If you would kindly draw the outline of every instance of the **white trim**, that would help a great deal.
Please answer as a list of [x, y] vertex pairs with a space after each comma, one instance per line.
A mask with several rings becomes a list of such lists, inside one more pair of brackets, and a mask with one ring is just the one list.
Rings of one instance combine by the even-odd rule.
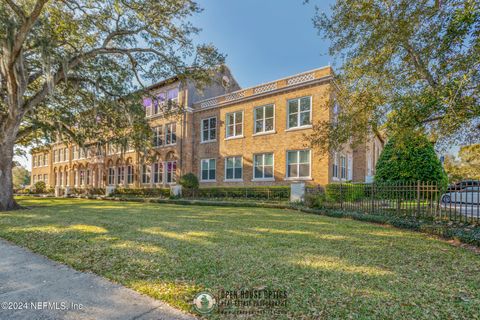
[[[295, 129], [295, 128], [302, 129], [306, 128], [308, 125], [311, 129], [313, 120], [312, 117], [313, 102], [313, 98], [310, 94], [310, 96], [302, 96], [297, 98], [287, 99], [286, 102], [286, 130]], [[310, 101], [310, 111], [309, 109], [310, 124], [306, 125], [300, 125], [300, 121], [301, 107], [300, 100], [308, 97]], [[295, 100], [298, 102], [297, 121], [298, 126], [290, 127], [289, 124], [289, 117], [290, 113], [289, 106], [289, 102]]]
[[[203, 182], [216, 182], [217, 178], [217, 165], [216, 158], [203, 158], [201, 159], [200, 160], [200, 174], [199, 172], [200, 180], [198, 181]], [[215, 164], [214, 171], [215, 169], [215, 179], [203, 179], [203, 167], [202, 167], [204, 159], [205, 160], [207, 160], [208, 167], [207, 171], [209, 176], [210, 168], [210, 160], [214, 160]]]
[[[226, 156], [224, 159], [224, 182], [243, 182], [243, 176], [244, 178], [243, 172], [243, 156], [241, 155], [236, 155], [232, 156]], [[229, 159], [230, 158], [240, 158], [241, 162], [241, 166], [240, 167], [242, 171], [241, 174], [241, 178], [236, 178], [228, 179], [227, 176], [227, 159]], [[233, 168], [233, 174], [235, 177], [235, 166]], [[235, 160], [234, 159], [234, 163], [235, 165]]]
[[[200, 122], [200, 130], [201, 132], [200, 137], [201, 143], [206, 143], [213, 142], [217, 140], [218, 130], [217, 128], [219, 127], [218, 125], [218, 121], [216, 116], [211, 116], [213, 117], [202, 118]], [[203, 121], [208, 120], [208, 130], [209, 134], [211, 129], [213, 129], [210, 126], [210, 119], [212, 119], [215, 118], [215, 139], [204, 140], [204, 135], [203, 137], [204, 132], [203, 125]]]
[[205, 144], [217, 142], [217, 139], [214, 140], [204, 141], [199, 142], [201, 143], [199, 144]]
[[243, 135], [239, 136], [234, 136], [226, 138], [224, 138], [225, 141], [229, 140], [242, 139], [246, 137]]
[[[275, 103], [269, 103], [271, 104], [267, 104], [255, 107], [253, 109], [254, 120], [253, 125], [253, 136], [258, 135], [262, 135], [274, 133], [276, 132], [276, 107]], [[266, 122], [265, 113], [265, 108], [272, 106], [273, 108], [273, 129], [268, 131], [262, 130], [264, 131], [256, 132], [256, 123], [257, 122], [256, 115], [256, 110], [262, 108], [263, 110], [263, 121], [262, 126], [264, 130], [265, 128], [265, 120]]]
[[274, 177], [270, 178], [254, 178], [250, 181], [255, 182], [271, 182], [276, 181]]
[[[253, 154], [252, 163], [252, 181], [275, 181], [275, 154], [272, 150], [272, 152], [265, 152], [255, 153]], [[262, 171], [263, 177], [265, 174], [264, 169], [265, 165], [264, 160], [265, 156], [264, 155], [266, 154], [272, 154], [272, 178], [255, 178], [255, 156], [258, 155], [262, 155], [263, 157], [263, 163], [262, 168], [263, 166], [263, 173]]]
[[[312, 180], [311, 174], [312, 172], [312, 149], [306, 148], [308, 149], [302, 149], [286, 150], [286, 154], [285, 163], [286, 167], [285, 168], [285, 176], [284, 180]], [[288, 153], [291, 152], [297, 152], [297, 156], [299, 151], [309, 151], [309, 175], [306, 177], [299, 177], [301, 176], [293, 177], [288, 177], [288, 164], [289, 166], [288, 159]], [[297, 167], [301, 163], [297, 162]], [[298, 161], [300, 160], [299, 155], [298, 157]], [[299, 174], [299, 171], [297, 171], [297, 174]]]
[[[245, 124], [244, 110], [239, 110], [235, 111], [229, 112], [225, 114], [225, 140], [235, 138], [244, 137], [244, 122]], [[229, 114], [233, 114], [234, 116], [234, 122], [233, 127], [235, 130], [235, 135], [231, 136], [227, 136], [228, 124], [226, 120], [227, 120]], [[237, 134], [235, 127], [236, 119], [236, 114], [238, 113], [241, 112], [242, 116], [242, 130], [241, 134]]]
[[252, 134], [253, 137], [261, 136], [272, 135], [270, 134], [275, 134], [278, 132], [274, 130], [274, 131], [263, 132]]
[[305, 126], [294, 127], [286, 129], [285, 128], [285, 132], [290, 132], [295, 131], [308, 129], [312, 129], [314, 127], [311, 125], [303, 125]]

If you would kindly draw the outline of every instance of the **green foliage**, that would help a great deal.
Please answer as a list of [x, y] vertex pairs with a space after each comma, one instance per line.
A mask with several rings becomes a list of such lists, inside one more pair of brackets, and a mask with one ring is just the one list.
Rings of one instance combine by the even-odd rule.
[[375, 182], [412, 182], [416, 181], [431, 182], [436, 182], [442, 187], [446, 186], [448, 182], [447, 177], [438, 158], [432, 145], [424, 135], [415, 133], [405, 135], [398, 135], [391, 138], [387, 143], [377, 163], [376, 169]]
[[428, 0], [406, 1], [358, 0], [335, 0], [331, 12], [317, 11], [314, 23], [324, 37], [330, 40], [330, 55], [338, 58], [341, 65], [336, 71], [335, 101], [342, 107], [336, 123], [325, 122], [319, 123], [313, 141], [325, 147], [341, 145], [348, 142], [352, 136], [355, 142], [361, 142], [372, 128], [375, 134], [378, 128], [385, 128], [388, 135], [422, 128], [443, 144], [454, 138], [455, 144], [468, 141], [478, 136], [480, 129], [478, 119], [480, 115], [480, 70], [479, 66], [480, 56], [479, 44], [480, 40], [480, 2], [473, 0], [450, 0], [436, 1]]
[[47, 190], [45, 182], [41, 181], [37, 181], [39, 182], [36, 182], [34, 186], [36, 194], [37, 193], [46, 193]]
[[180, 178], [179, 183], [183, 188], [190, 189], [198, 189], [199, 185], [199, 183], [198, 179], [196, 175], [192, 173], [187, 173]]
[[170, 189], [164, 188], [117, 188], [112, 196], [125, 196], [148, 197], [159, 197], [168, 198], [170, 195]]
[[480, 180], [480, 144], [472, 144], [474, 145], [463, 146], [460, 148], [459, 155], [459, 159], [455, 159], [455, 158], [451, 156], [447, 156], [444, 163], [445, 169], [451, 181], [456, 182], [461, 180], [472, 179], [476, 179]]
[[343, 184], [337, 183], [333, 183], [326, 186], [326, 200], [331, 202], [350, 201], [355, 201], [363, 199], [365, 196], [365, 184], [341, 183]]
[[288, 200], [290, 197], [290, 186], [272, 186], [270, 187], [222, 187], [200, 188], [191, 192], [187, 191], [182, 194], [186, 197], [199, 198], [236, 198], [253, 199], [276, 200]]
[[13, 185], [15, 189], [17, 189], [30, 184], [30, 172], [25, 168], [21, 166], [15, 166], [12, 171], [13, 181]]

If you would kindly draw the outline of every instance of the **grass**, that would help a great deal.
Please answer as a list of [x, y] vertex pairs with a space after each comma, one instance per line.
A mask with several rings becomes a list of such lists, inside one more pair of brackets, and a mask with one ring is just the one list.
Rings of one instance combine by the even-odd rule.
[[263, 287], [288, 291], [287, 313], [278, 318], [303, 319], [321, 318], [388, 319], [425, 319], [438, 318], [461, 319], [478, 319], [480, 314], [480, 257], [472, 252], [422, 234], [357, 221], [305, 214], [290, 210], [257, 208], [198, 206], [101, 201], [77, 199], [45, 199], [19, 198], [21, 204], [33, 209], [0, 213], [0, 236], [4, 238], [80, 270], [93, 272], [189, 312], [193, 295], [202, 290], [217, 292], [222, 289], [231, 290]]

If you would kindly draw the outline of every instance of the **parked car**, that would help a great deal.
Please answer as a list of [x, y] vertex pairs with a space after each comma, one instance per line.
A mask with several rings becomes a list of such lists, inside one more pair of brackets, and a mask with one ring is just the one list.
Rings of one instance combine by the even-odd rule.
[[447, 191], [442, 197], [442, 203], [458, 203], [473, 204], [480, 205], [480, 186], [470, 186], [459, 190], [454, 190], [449, 192]]
[[459, 182], [448, 186], [447, 191], [448, 192], [463, 190], [464, 188], [471, 187], [479, 187], [480, 185], [480, 180], [463, 180]]

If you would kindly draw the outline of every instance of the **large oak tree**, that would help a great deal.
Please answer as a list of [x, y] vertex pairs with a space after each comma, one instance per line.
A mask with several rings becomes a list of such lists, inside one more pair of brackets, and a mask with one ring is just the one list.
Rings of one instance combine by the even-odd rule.
[[417, 130], [427, 133], [432, 140], [445, 143], [451, 141], [460, 142], [480, 137], [480, 2], [476, 0], [338, 0], [332, 5], [331, 12], [317, 11], [314, 22], [320, 33], [331, 41], [330, 54], [336, 58], [338, 64], [335, 93], [335, 102], [341, 106], [338, 121], [317, 123], [313, 143], [329, 147], [348, 142], [351, 136], [354, 142], [362, 141], [370, 130], [381, 131], [396, 135]]
[[189, 78], [201, 83], [208, 80], [213, 68], [223, 63], [223, 56], [211, 45], [194, 45], [191, 37], [199, 31], [188, 22], [188, 17], [200, 11], [196, 3], [189, 0], [0, 0], [0, 211], [17, 208], [12, 195], [12, 160], [15, 145], [30, 143], [32, 139], [53, 140], [58, 137], [83, 143], [104, 137], [120, 137], [139, 138], [147, 130], [144, 115], [138, 95], [142, 94], [143, 82], [151, 83], [175, 74], [184, 79]]

